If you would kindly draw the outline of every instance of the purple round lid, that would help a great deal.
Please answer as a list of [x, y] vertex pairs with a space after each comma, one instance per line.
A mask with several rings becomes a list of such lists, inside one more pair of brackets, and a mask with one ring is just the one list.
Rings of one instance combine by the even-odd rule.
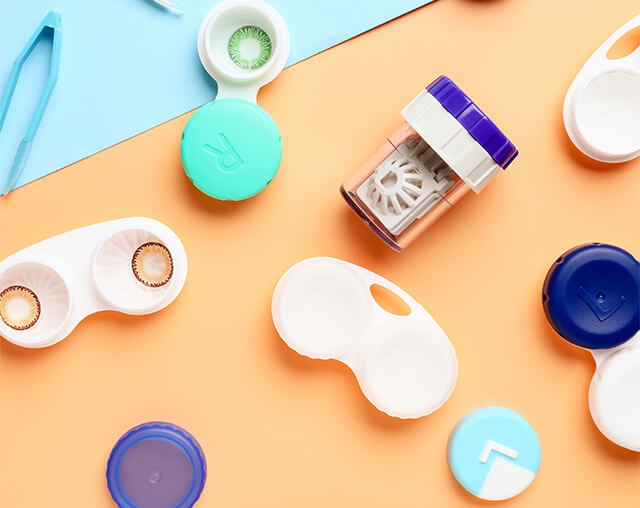
[[469, 133], [503, 169], [506, 169], [519, 153], [516, 147], [474, 102], [447, 76], [442, 75], [425, 88]]
[[161, 422], [151, 422], [134, 427], [121, 437], [114, 447], [108, 460], [107, 473], [107, 483], [114, 501], [121, 508], [190, 508], [198, 499], [204, 487], [206, 476], [206, 462], [202, 449], [193, 436], [183, 429], [173, 424]]

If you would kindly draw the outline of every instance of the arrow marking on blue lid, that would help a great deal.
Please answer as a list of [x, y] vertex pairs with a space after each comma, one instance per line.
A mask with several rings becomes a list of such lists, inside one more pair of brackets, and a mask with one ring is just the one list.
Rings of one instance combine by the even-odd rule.
[[604, 301], [604, 295], [599, 294], [595, 297], [581, 286], [577, 289], [577, 294], [585, 303], [597, 317], [599, 321], [603, 322], [609, 318], [618, 311], [625, 301], [625, 297], [621, 295], [611, 306], [605, 308]]
[[204, 144], [203, 150], [216, 158], [216, 162], [219, 169], [224, 172], [229, 172], [239, 168], [244, 162], [244, 161], [238, 152], [227, 138], [223, 132], [218, 133], [218, 138], [223, 147], [222, 150], [210, 144]]
[[493, 440], [489, 439], [486, 443], [482, 453], [479, 460], [483, 463], [487, 462], [492, 451], [508, 457], [512, 459], [516, 459], [518, 455], [517, 451], [513, 449], [499, 443]]

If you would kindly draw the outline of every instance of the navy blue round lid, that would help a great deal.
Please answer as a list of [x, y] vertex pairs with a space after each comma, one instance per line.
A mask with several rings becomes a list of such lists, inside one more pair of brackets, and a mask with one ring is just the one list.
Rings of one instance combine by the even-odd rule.
[[107, 467], [107, 483], [114, 501], [121, 508], [191, 508], [202, 492], [206, 478], [206, 462], [202, 449], [194, 437], [181, 427], [166, 422], [150, 422], [133, 428], [123, 435], [113, 448]]
[[590, 349], [601, 349], [615, 347], [625, 342], [635, 335], [640, 328], [640, 263], [629, 253], [615, 246], [597, 243], [577, 246], [563, 254], [553, 265], [547, 275], [543, 290], [543, 305], [548, 320], [557, 333], [573, 344]]

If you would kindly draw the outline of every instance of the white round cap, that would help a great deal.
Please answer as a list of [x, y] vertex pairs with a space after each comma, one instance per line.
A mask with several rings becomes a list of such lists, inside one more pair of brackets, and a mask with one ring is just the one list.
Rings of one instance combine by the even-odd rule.
[[370, 324], [371, 312], [367, 294], [357, 276], [348, 265], [333, 262], [325, 258], [315, 258], [297, 264], [284, 275], [278, 284], [274, 293], [272, 307], [273, 320], [279, 333], [287, 345], [299, 353], [311, 358], [324, 359], [335, 358], [344, 354], [354, 341], [358, 339]]
[[455, 386], [457, 378], [457, 360], [454, 349], [446, 336], [441, 330], [426, 326], [421, 321], [407, 319], [402, 321], [387, 322], [373, 331], [364, 345], [359, 358], [359, 379], [362, 390], [369, 400], [380, 410], [392, 416], [403, 418], [416, 418], [428, 415], [442, 406], [450, 396]]
[[591, 383], [589, 395], [589, 404], [593, 419], [599, 429], [608, 439], [625, 448], [640, 452], [640, 344], [633, 347], [622, 348], [605, 359], [598, 368]]

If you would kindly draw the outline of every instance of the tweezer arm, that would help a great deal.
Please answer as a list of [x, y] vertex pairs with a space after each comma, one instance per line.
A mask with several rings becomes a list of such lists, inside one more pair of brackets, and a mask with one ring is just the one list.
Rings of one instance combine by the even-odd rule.
[[29, 48], [25, 48], [14, 62], [11, 70], [7, 84], [3, 93], [2, 99], [0, 102], [0, 128], [1, 130], [7, 115], [10, 103], [12, 99], [20, 72], [26, 58], [24, 55], [32, 50], [33, 46], [30, 46], [29, 51], [25, 51]]
[[40, 98], [24, 139], [32, 140], [38, 127], [58, 78], [60, 61], [62, 31], [61, 18], [58, 13], [50, 11], [13, 63], [7, 84], [0, 105], [0, 130], [3, 125], [16, 87], [19, 76], [25, 62], [29, 57], [40, 40], [50, 29], [52, 36], [51, 62], [49, 74], [42, 94]]
[[46, 83], [24, 137], [20, 144], [3, 190], [2, 194], [9, 192], [16, 183], [26, 162], [34, 138], [58, 78], [60, 62], [62, 30], [61, 17], [56, 11], [50, 11], [31, 37], [14, 62], [0, 104], [0, 130], [4, 124], [15, 89], [24, 63], [30, 55], [42, 37], [51, 33], [52, 41], [50, 68]]
[[51, 63], [50, 72], [43, 91], [38, 103], [31, 122], [25, 135], [25, 140], [32, 141], [49, 101], [58, 78], [60, 62], [62, 35], [61, 29], [53, 29], [52, 44]]

